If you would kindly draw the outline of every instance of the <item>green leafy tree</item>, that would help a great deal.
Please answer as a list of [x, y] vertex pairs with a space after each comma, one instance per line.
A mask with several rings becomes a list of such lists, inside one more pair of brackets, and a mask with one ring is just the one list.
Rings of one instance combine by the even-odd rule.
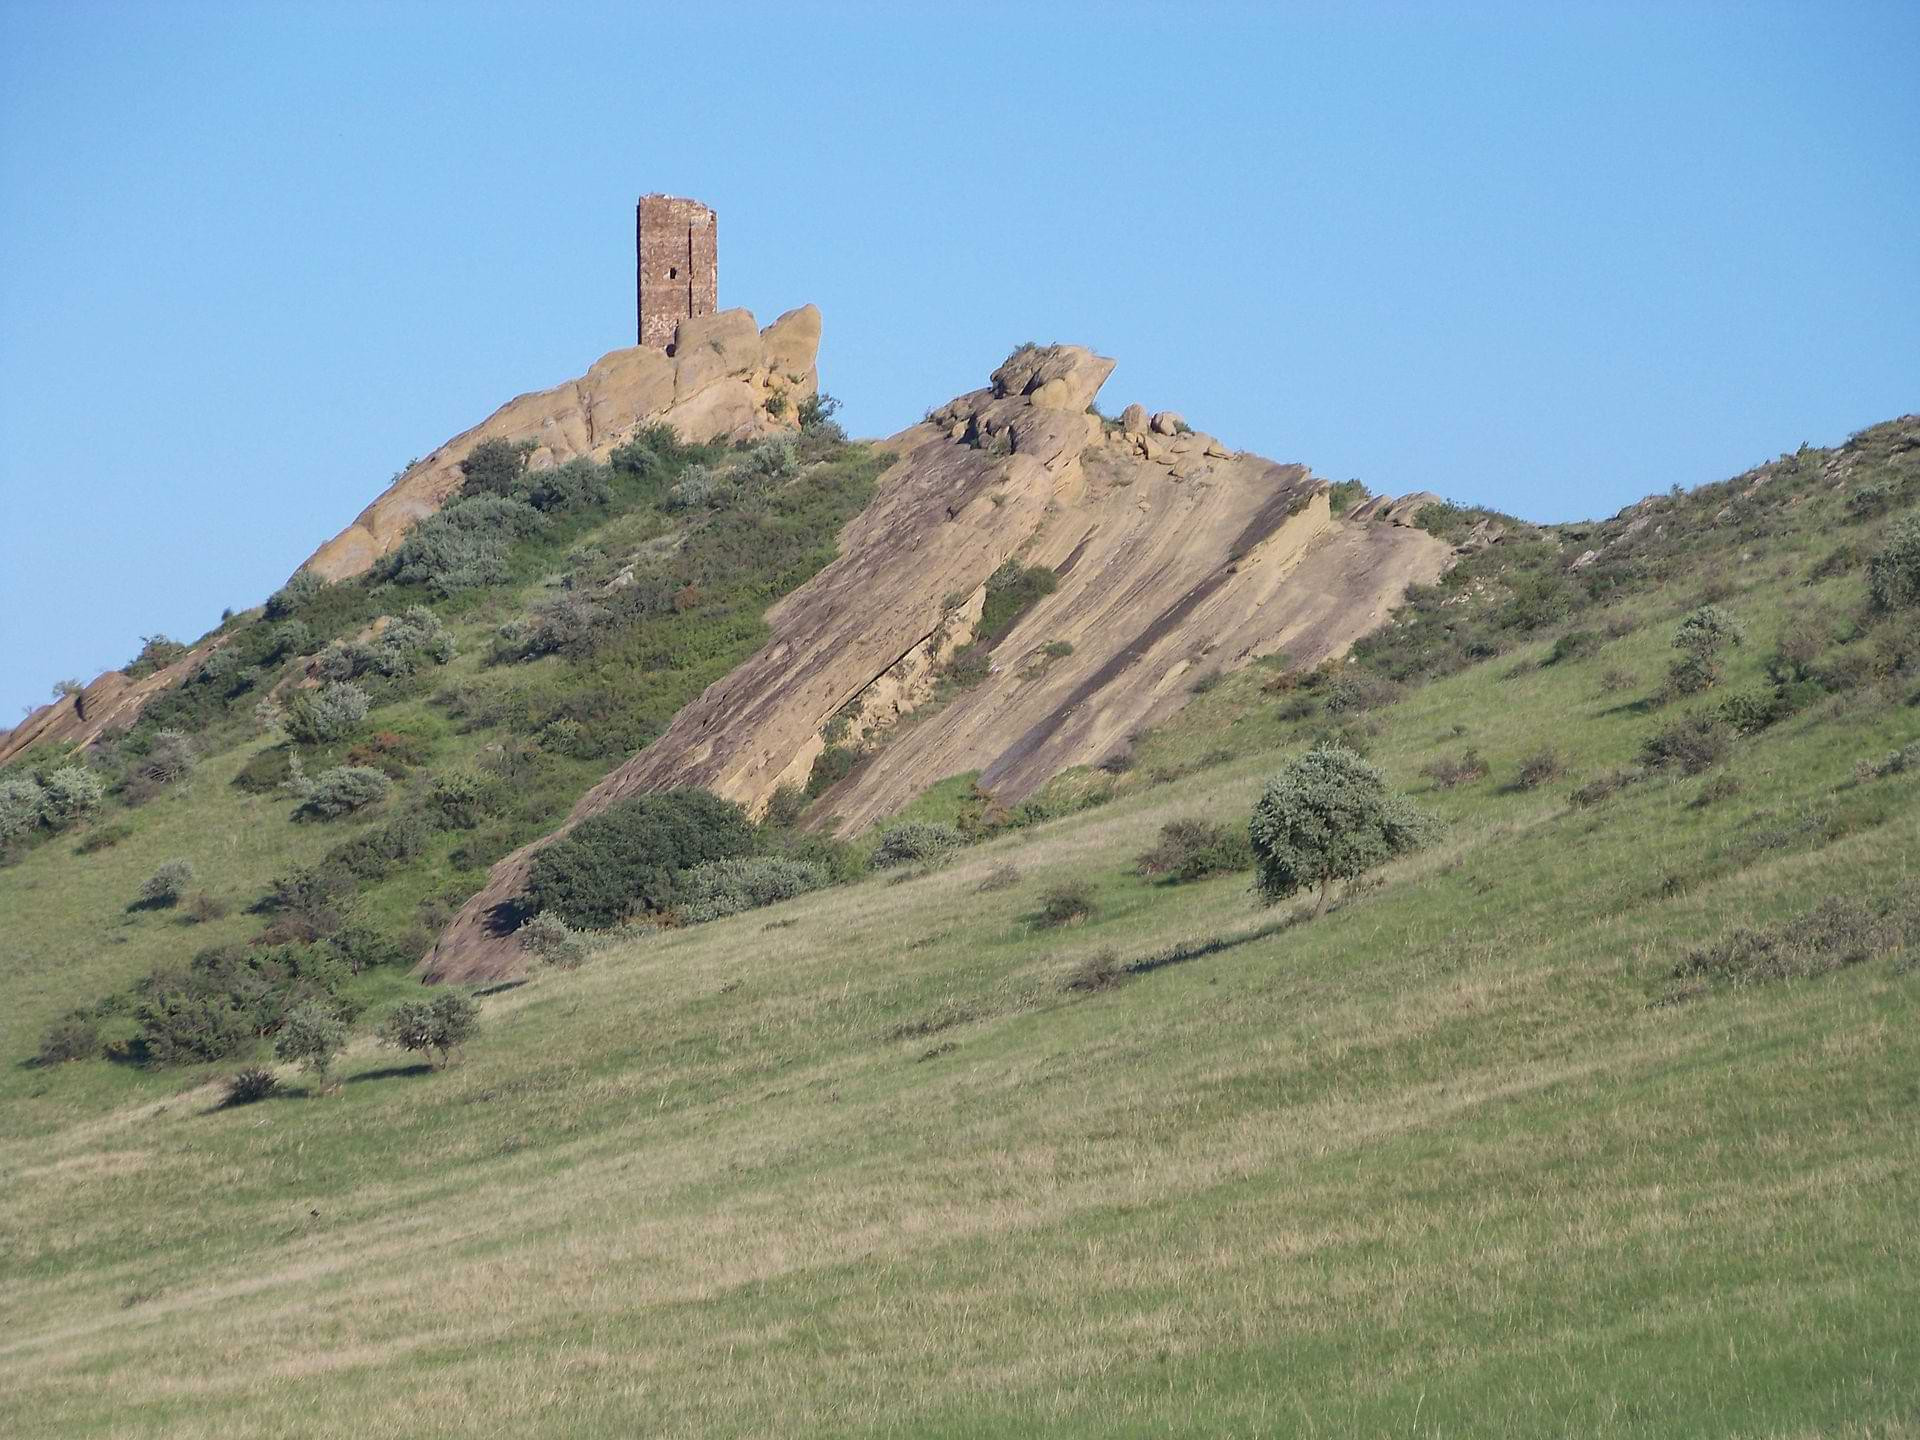
[[1259, 893], [1271, 905], [1311, 887], [1319, 889], [1316, 917], [1325, 911], [1334, 880], [1350, 880], [1433, 839], [1439, 826], [1404, 797], [1389, 790], [1382, 772], [1343, 746], [1331, 745], [1309, 751], [1268, 782], [1249, 824]]
[[296, 1062], [324, 1086], [336, 1056], [346, 1043], [346, 1026], [329, 1008], [317, 1003], [306, 1003], [297, 1006], [289, 1012], [275, 1040], [275, 1054], [283, 1061]]
[[444, 1065], [478, 1027], [478, 1007], [470, 997], [460, 991], [444, 989], [431, 1000], [405, 1002], [390, 1013], [380, 1032], [385, 1043], [410, 1052], [425, 1053], [435, 1065]]

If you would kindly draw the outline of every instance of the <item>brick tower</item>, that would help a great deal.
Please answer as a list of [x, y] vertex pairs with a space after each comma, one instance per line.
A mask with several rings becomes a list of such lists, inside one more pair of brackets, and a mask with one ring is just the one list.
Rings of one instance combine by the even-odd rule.
[[670, 350], [679, 321], [710, 313], [717, 308], [717, 225], [714, 211], [695, 200], [650, 193], [639, 198], [636, 216], [638, 344]]

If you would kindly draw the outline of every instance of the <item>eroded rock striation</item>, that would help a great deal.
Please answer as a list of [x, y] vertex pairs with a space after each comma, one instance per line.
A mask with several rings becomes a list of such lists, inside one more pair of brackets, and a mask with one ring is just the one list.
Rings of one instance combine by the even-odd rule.
[[[844, 530], [840, 557], [771, 610], [772, 641], [679, 713], [665, 734], [585, 794], [556, 834], [503, 859], [422, 962], [426, 979], [471, 980], [511, 975], [523, 964], [508, 918], [536, 850], [624, 796], [679, 785], [702, 785], [758, 813], [782, 784], [804, 784], [837, 716], [850, 738], [879, 744], [874, 758], [826, 795], [819, 808], [845, 833], [893, 813], [938, 779], [973, 769], [997, 800], [1014, 804], [1069, 767], [1098, 763], [1184, 704], [1201, 678], [1282, 649], [1301, 666], [1338, 654], [1382, 621], [1410, 583], [1432, 581], [1449, 562], [1450, 548], [1418, 528], [1331, 518], [1326, 483], [1303, 468], [1233, 451], [1170, 413], [1130, 406], [1116, 425], [1089, 408], [1114, 363], [1078, 346], [1023, 347], [981, 389], [959, 397], [885, 443], [898, 454], [870, 507]], [[937, 666], [974, 635], [990, 575], [1007, 560], [1052, 568], [1059, 582], [993, 647], [987, 678], [909, 725], [899, 723], [932, 699]]]

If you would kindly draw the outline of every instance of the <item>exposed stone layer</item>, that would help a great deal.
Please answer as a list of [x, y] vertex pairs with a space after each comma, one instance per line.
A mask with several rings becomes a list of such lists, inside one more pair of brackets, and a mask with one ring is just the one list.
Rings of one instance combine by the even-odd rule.
[[990, 676], [926, 719], [904, 727], [821, 804], [844, 832], [886, 816], [942, 777], [973, 769], [998, 800], [1013, 804], [1068, 767], [1095, 763], [1184, 704], [1198, 678], [1283, 648], [1301, 665], [1337, 654], [1379, 623], [1410, 581], [1431, 581], [1448, 562], [1449, 548], [1417, 528], [1333, 522], [1325, 485], [1305, 469], [1239, 454], [1171, 419], [1159, 430], [1110, 429], [1088, 409], [1113, 363], [1076, 346], [1024, 350], [995, 372], [991, 387], [962, 396], [886, 443], [902, 457], [883, 477], [875, 501], [843, 532], [841, 557], [769, 611], [773, 641], [679, 712], [665, 734], [583, 796], [558, 832], [502, 860], [422, 963], [426, 978], [474, 980], [516, 973], [522, 957], [504, 925], [535, 851], [585, 818], [628, 795], [685, 784], [704, 786], [758, 813], [781, 784], [803, 783], [836, 715], [850, 715], [855, 739], [889, 729], [931, 698], [936, 663], [973, 634], [988, 577], [1007, 559], [1054, 568], [1060, 582], [994, 649]]

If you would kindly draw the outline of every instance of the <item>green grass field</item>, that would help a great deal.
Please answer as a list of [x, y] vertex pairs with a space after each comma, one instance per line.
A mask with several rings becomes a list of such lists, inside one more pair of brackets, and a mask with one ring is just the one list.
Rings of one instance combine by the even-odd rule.
[[[1657, 774], [1591, 806], [1570, 799], [1673, 716], [1759, 681], [1775, 631], [1812, 607], [1856, 604], [1858, 570], [1804, 583], [1826, 537], [1808, 525], [1740, 563], [1720, 600], [1751, 632], [1709, 696], [1653, 708], [1675, 621], [1699, 599], [1692, 566], [1623, 597], [1605, 613], [1638, 624], [1584, 659], [1544, 666], [1550, 634], [1426, 685], [1363, 718], [1372, 760], [1448, 828], [1315, 921], [1308, 906], [1259, 907], [1243, 874], [1175, 887], [1135, 877], [1132, 861], [1175, 816], [1244, 823], [1264, 778], [1304, 745], [1315, 720], [1280, 721], [1260, 667], [1231, 676], [1151, 737], [1101, 806], [987, 841], [931, 874], [870, 879], [716, 923], [630, 942], [482, 996], [483, 1028], [458, 1064], [438, 1072], [356, 1040], [337, 1090], [222, 1109], [216, 1070], [129, 1073], [98, 1060], [8, 1073], [0, 1138], [0, 1432], [24, 1436], [876, 1435], [1920, 1436], [1920, 970], [1911, 944], [1815, 978], [1721, 988], [1672, 1004], [1672, 971], [1693, 946], [1807, 913], [1828, 897], [1920, 904], [1920, 769], [1864, 778], [1855, 767], [1920, 737], [1910, 675], [1834, 693], [1747, 739], [1704, 775]], [[138, 967], [73, 944], [7, 983], [26, 999], [9, 1050], [25, 1054], [68, 966], [79, 999]], [[140, 836], [93, 859], [124, 871], [61, 899], [74, 933], [112, 935], [125, 889], [166, 845]], [[1096, 913], [1058, 930], [1033, 923], [1042, 891], [1068, 879], [1094, 886]], [[59, 874], [46, 846], [3, 876], [51, 906]], [[1090, 993], [1064, 987], [1077, 964], [1111, 948], [1125, 981]], [[1439, 790], [1421, 772], [1472, 745], [1488, 776]], [[1514, 784], [1521, 762], [1552, 746], [1565, 773], [1531, 789]], [[982, 892], [983, 878], [1010, 863], [1018, 882]]]

